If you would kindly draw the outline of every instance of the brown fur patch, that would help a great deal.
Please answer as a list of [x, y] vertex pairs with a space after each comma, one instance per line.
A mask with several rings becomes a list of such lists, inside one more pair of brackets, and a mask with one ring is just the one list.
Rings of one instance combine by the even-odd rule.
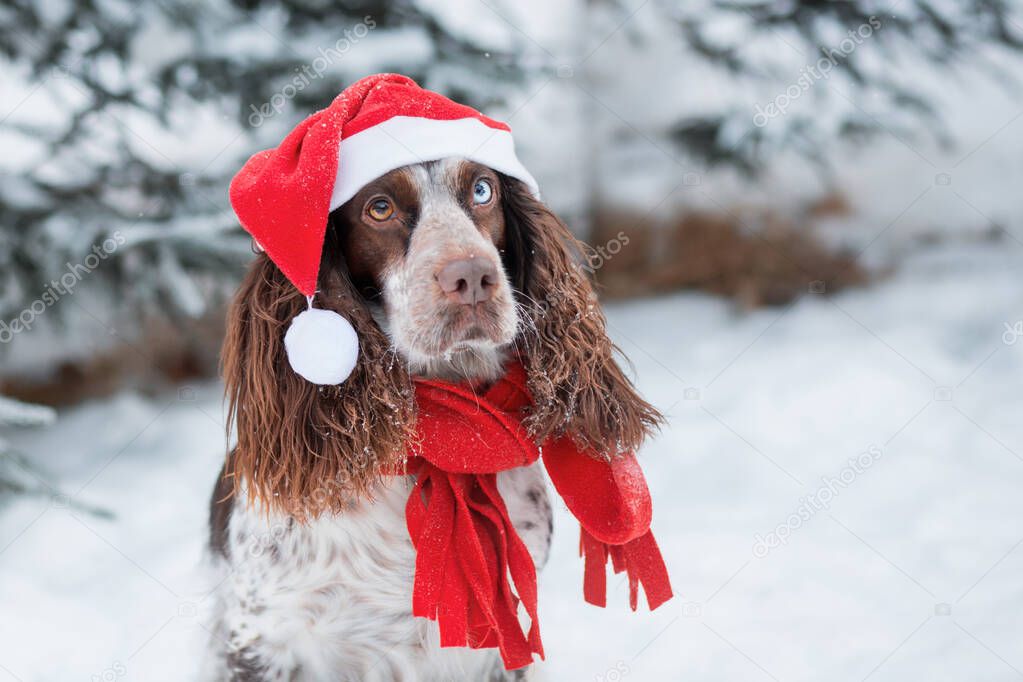
[[[481, 232], [491, 240], [499, 249], [504, 247], [505, 239], [505, 221], [500, 179], [492, 169], [472, 161], [459, 164], [457, 176], [454, 180], [454, 187], [457, 196], [464, 197], [463, 207]], [[491, 185], [493, 192], [491, 201], [484, 205], [474, 205], [472, 201], [473, 191], [476, 181], [481, 179], [487, 180]]]
[[[362, 189], [332, 217], [330, 229], [337, 230], [351, 277], [358, 286], [365, 288], [367, 284], [377, 288], [382, 286], [381, 275], [387, 267], [402, 257], [407, 247], [411, 232], [418, 217], [418, 191], [408, 169], [397, 169], [379, 178]], [[376, 197], [386, 197], [393, 203], [395, 211], [391, 219], [384, 221], [376, 221], [367, 214], [367, 205]]]

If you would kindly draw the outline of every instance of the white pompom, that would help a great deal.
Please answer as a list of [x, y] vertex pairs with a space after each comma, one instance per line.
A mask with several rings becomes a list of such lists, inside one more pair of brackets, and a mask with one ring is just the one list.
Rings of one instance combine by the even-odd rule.
[[335, 385], [344, 382], [354, 369], [358, 356], [358, 336], [349, 321], [333, 311], [311, 308], [296, 316], [286, 332], [284, 340], [289, 362], [295, 372], [312, 383], [320, 385]]

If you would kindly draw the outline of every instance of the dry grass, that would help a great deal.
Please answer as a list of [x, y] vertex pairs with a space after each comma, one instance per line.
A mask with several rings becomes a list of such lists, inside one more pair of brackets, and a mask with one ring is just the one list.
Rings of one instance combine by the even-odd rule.
[[55, 406], [71, 405], [86, 399], [106, 396], [126, 387], [133, 387], [141, 392], [150, 394], [169, 389], [184, 382], [211, 377], [216, 374], [218, 354], [224, 331], [224, 314], [222, 310], [186, 324], [172, 325], [165, 321], [151, 323], [137, 341], [122, 343], [85, 361], [64, 362], [44, 376], [30, 375], [15, 375], [0, 377], [0, 393], [24, 401]]
[[[805, 292], [832, 293], [844, 287], [865, 283], [867, 276], [850, 255], [831, 252], [809, 235], [809, 230], [769, 214], [758, 217], [755, 225], [719, 214], [692, 213], [662, 224], [640, 223], [635, 214], [603, 209], [596, 215], [593, 233], [588, 242], [598, 248], [626, 237], [629, 241], [616, 254], [603, 260], [595, 274], [605, 298], [624, 298], [689, 289], [698, 289], [733, 298], [745, 308], [784, 304]], [[846, 209], [840, 198], [830, 198], [812, 207], [812, 215], [836, 214]]]

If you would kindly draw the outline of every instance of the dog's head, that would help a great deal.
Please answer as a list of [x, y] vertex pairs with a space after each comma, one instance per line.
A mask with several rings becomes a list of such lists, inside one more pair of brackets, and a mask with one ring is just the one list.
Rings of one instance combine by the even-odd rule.
[[661, 416], [639, 397], [614, 360], [603, 317], [590, 284], [580, 246], [560, 220], [518, 180], [458, 157], [399, 168], [374, 180], [331, 214], [320, 267], [318, 305], [337, 311], [352, 322], [360, 339], [360, 357], [352, 375], [340, 386], [318, 387], [293, 374], [285, 355], [282, 338], [289, 321], [307, 305], [305, 299], [265, 255], [258, 255], [231, 307], [223, 359], [227, 390], [239, 436], [233, 467], [250, 494], [279, 509], [302, 515], [341, 507], [349, 495], [367, 493], [370, 483], [402, 458], [415, 420], [413, 376], [427, 376], [480, 383], [499, 378], [508, 358], [516, 354], [525, 366], [533, 402], [524, 421], [536, 441], [567, 434], [597, 457], [635, 449]]

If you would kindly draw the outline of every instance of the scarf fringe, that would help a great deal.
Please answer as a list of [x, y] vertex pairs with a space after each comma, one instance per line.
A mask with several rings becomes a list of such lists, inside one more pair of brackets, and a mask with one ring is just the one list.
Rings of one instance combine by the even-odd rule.
[[628, 578], [630, 590], [629, 604], [632, 610], [637, 610], [638, 588], [642, 585], [649, 609], [653, 610], [673, 596], [667, 570], [652, 531], [648, 531], [639, 537], [620, 545], [613, 545], [599, 541], [585, 529], [581, 527], [580, 554], [584, 560], [584, 599], [595, 606], [606, 607], [607, 578], [606, 565], [610, 557], [614, 574], [625, 572]]
[[[417, 552], [412, 605], [413, 615], [438, 622], [441, 647], [498, 648], [506, 668], [512, 670], [532, 664], [534, 654], [544, 657], [538, 624], [536, 574], [532, 558], [513, 526], [496, 484], [496, 474], [470, 474], [446, 472], [421, 459], [415, 471], [417, 480], [406, 507], [406, 518]], [[518, 616], [520, 602], [530, 620], [529, 634], [524, 634]], [[516, 593], [509, 582], [509, 574], [514, 584]]]

